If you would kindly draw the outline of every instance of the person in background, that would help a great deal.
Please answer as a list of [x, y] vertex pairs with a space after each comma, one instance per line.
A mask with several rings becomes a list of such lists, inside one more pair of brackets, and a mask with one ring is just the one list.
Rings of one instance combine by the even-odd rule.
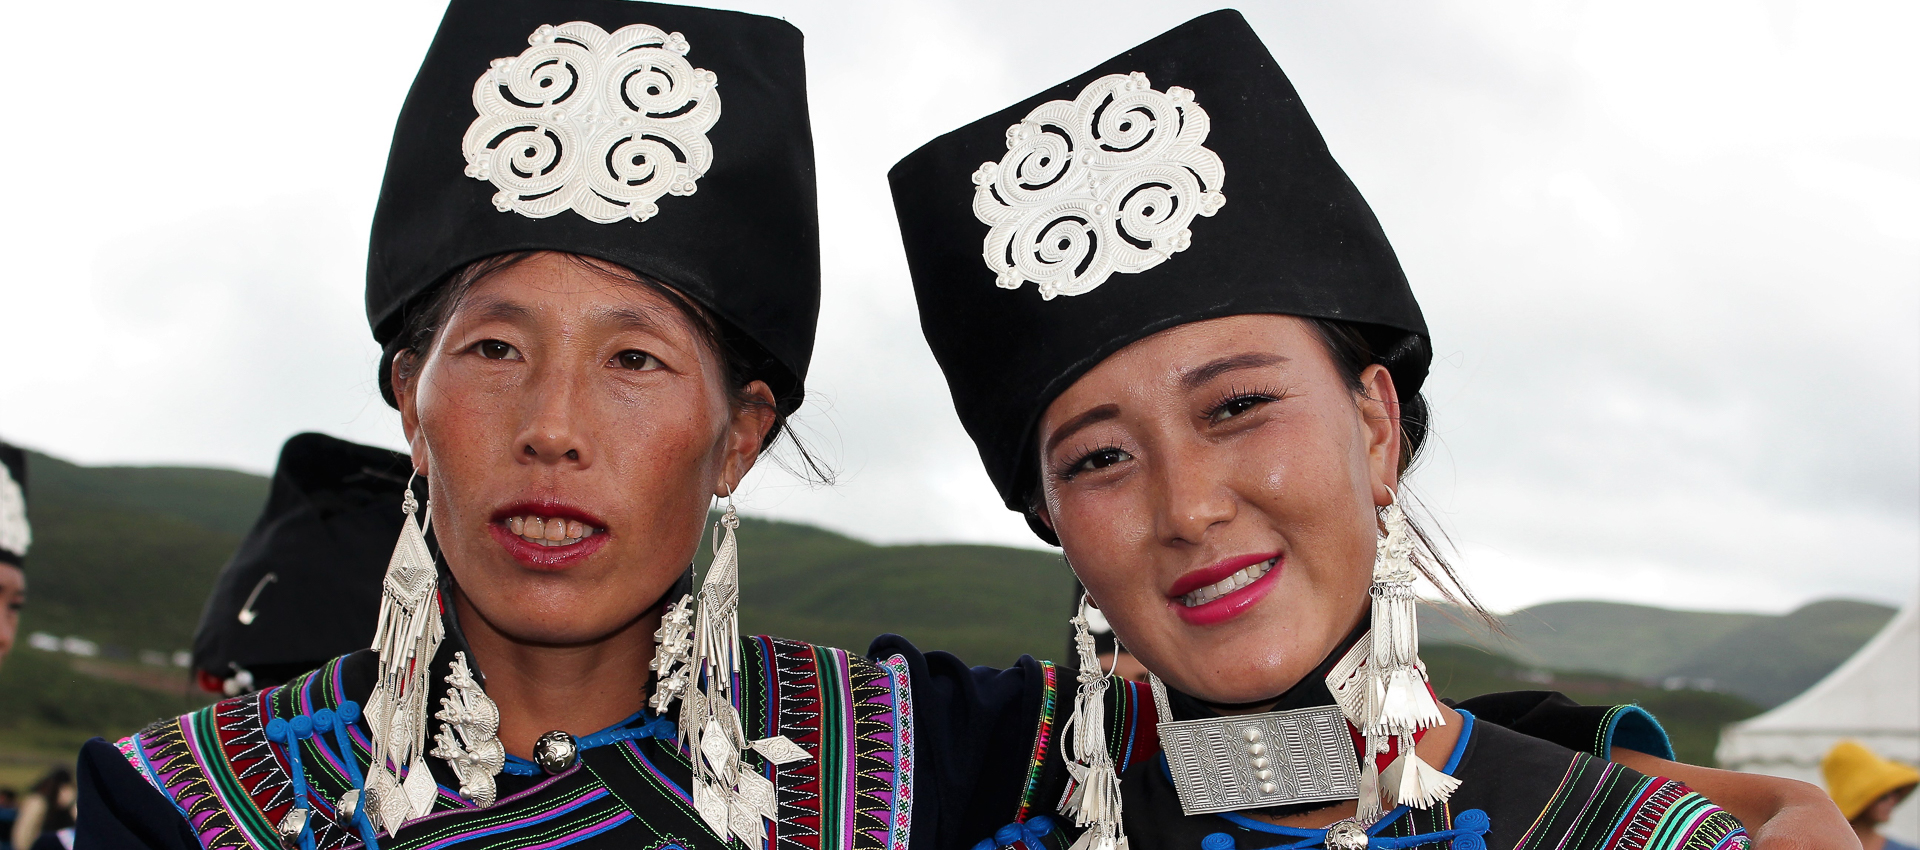
[[0, 664], [11, 650], [17, 630], [20, 611], [25, 605], [27, 584], [24, 569], [25, 557], [31, 542], [31, 532], [26, 513], [26, 468], [24, 451], [0, 441]]
[[44, 834], [72, 827], [75, 821], [74, 812], [77, 791], [72, 772], [64, 767], [56, 767], [43, 776], [19, 804], [18, 813], [11, 832], [12, 846], [21, 850], [31, 850], [36, 847], [36, 841]]
[[1843, 740], [1834, 746], [1822, 760], [1822, 774], [1827, 791], [1854, 829], [1861, 842], [1863, 850], [1916, 850], [1913, 846], [1881, 834], [1877, 829], [1890, 820], [1893, 812], [1920, 783], [1920, 770], [1882, 757], [1855, 740]]
[[17, 792], [11, 788], [0, 787], [0, 850], [12, 850], [11, 837], [12, 829], [16, 820], [18, 812], [17, 808], [18, 798]]

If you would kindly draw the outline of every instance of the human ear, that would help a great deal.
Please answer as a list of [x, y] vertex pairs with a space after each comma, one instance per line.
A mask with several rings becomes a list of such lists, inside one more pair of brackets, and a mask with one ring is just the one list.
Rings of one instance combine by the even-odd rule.
[[[418, 394], [414, 378], [420, 374], [417, 368], [403, 369], [403, 360], [410, 366], [415, 356], [412, 351], [402, 350], [395, 355], [390, 365], [390, 382], [401, 419], [403, 434], [408, 444], [413, 468], [416, 474], [428, 474], [428, 450], [417, 407]], [[414, 377], [407, 377], [409, 371]]]
[[717, 490], [714, 495], [723, 496], [737, 491], [741, 481], [751, 469], [759, 456], [777, 417], [777, 410], [771, 390], [765, 382], [757, 380], [747, 385], [740, 393], [745, 399], [735, 405], [730, 423], [721, 483], [722, 490]]
[[1384, 366], [1375, 364], [1367, 367], [1360, 375], [1361, 390], [1356, 394], [1356, 403], [1363, 421], [1365, 431], [1371, 484], [1376, 505], [1383, 506], [1393, 503], [1398, 486], [1399, 462], [1401, 451], [1400, 403], [1392, 377]]

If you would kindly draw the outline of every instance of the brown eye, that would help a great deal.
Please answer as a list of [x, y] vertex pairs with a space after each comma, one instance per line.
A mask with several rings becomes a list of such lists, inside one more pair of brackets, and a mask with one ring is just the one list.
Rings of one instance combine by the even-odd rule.
[[611, 364], [620, 368], [635, 371], [643, 371], [661, 368], [660, 363], [654, 356], [640, 350], [625, 350], [616, 355], [612, 360]]
[[1244, 413], [1272, 400], [1270, 397], [1259, 395], [1245, 395], [1229, 399], [1219, 405], [1209, 412], [1208, 417], [1210, 422], [1217, 424]]
[[514, 360], [521, 359], [520, 354], [515, 347], [502, 341], [489, 339], [477, 343], [474, 350], [484, 358], [496, 360]]
[[1082, 472], [1107, 468], [1132, 459], [1130, 454], [1120, 448], [1104, 448], [1092, 452], [1070, 465], [1064, 477], [1069, 479]]

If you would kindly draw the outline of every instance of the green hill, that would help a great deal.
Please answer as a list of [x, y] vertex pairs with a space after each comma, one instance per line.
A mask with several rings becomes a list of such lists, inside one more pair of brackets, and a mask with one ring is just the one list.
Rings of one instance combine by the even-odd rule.
[[1523, 609], [1500, 618], [1508, 637], [1493, 636], [1476, 622], [1442, 606], [1424, 607], [1421, 616], [1422, 645], [1450, 643], [1482, 647], [1540, 668], [1587, 671], [1652, 682], [1669, 680], [1739, 695], [1763, 707], [1772, 707], [1805, 690], [1866, 643], [1896, 612], [1888, 606], [1848, 600], [1827, 600], [1811, 603], [1786, 615], [1684, 611], [1648, 606], [1589, 601], [1550, 603]]
[[1639, 704], [1654, 714], [1669, 734], [1679, 760], [1697, 764], [1711, 764], [1722, 726], [1758, 714], [1762, 708], [1736, 695], [1691, 689], [1668, 690], [1629, 679], [1586, 672], [1540, 669], [1468, 646], [1453, 644], [1425, 645], [1421, 654], [1435, 688], [1444, 697], [1462, 699], [1484, 693], [1515, 690], [1557, 690], [1585, 704]]
[[265, 503], [268, 479], [240, 472], [192, 468], [82, 467], [36, 453], [29, 456], [31, 490], [29, 511], [34, 533], [30, 579], [30, 603], [21, 616], [21, 633], [44, 631], [59, 635], [77, 635], [100, 643], [114, 655], [131, 655], [145, 649], [167, 653], [189, 646], [201, 610], [215, 577]]

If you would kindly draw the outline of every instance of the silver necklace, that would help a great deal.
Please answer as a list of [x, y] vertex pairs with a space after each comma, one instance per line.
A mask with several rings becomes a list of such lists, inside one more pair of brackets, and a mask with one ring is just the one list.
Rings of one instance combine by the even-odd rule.
[[1345, 715], [1337, 705], [1182, 721], [1173, 721], [1165, 686], [1158, 676], [1149, 677], [1159, 721], [1158, 728], [1161, 743], [1184, 814], [1191, 815], [1353, 799], [1359, 795], [1361, 775]]

